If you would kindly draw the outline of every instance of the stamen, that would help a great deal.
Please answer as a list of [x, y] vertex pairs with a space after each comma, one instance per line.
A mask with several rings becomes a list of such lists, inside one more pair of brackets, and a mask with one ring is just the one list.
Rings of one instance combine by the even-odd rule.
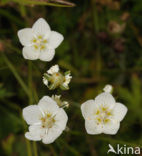
[[37, 49], [44, 50], [46, 48], [47, 40], [42, 37], [44, 36], [40, 35], [38, 36], [33, 38], [32, 41], [32, 43], [35, 45], [33, 45], [36, 51]]
[[108, 111], [108, 108], [103, 106], [101, 108], [96, 111], [95, 115], [97, 116], [96, 121], [97, 119], [97, 124], [103, 123], [104, 124], [108, 123], [110, 121], [109, 116], [113, 115], [111, 113], [111, 111]]
[[55, 122], [55, 118], [54, 120], [55, 116], [51, 116], [53, 115], [50, 113], [46, 113], [45, 117], [41, 117], [42, 125], [43, 128], [48, 128], [46, 129], [52, 128]]
[[99, 109], [98, 111], [97, 109], [96, 115], [99, 115], [100, 113]]

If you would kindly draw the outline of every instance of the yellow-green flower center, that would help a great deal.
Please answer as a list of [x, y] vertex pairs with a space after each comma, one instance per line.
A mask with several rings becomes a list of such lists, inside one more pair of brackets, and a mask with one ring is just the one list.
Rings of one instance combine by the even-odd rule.
[[41, 119], [42, 123], [42, 127], [45, 128], [52, 128], [55, 122], [55, 118], [51, 115], [53, 114], [47, 113], [44, 118], [43, 116]]
[[95, 111], [95, 119], [98, 125], [99, 124], [106, 124], [110, 121], [110, 117], [112, 114], [110, 110], [106, 107], [103, 106], [99, 108]]
[[32, 43], [35, 50], [40, 50], [41, 51], [46, 49], [47, 43], [47, 39], [43, 39], [45, 38], [41, 35], [38, 36], [33, 38]]

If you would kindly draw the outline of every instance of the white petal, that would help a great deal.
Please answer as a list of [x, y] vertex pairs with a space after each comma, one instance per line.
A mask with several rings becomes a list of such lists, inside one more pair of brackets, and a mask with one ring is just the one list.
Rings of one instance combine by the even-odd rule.
[[59, 129], [64, 130], [66, 128], [67, 120], [68, 122], [68, 117], [65, 111], [63, 110], [65, 109], [60, 108], [58, 112], [56, 113], [55, 120], [55, 122], [56, 120], [55, 125], [59, 127]]
[[55, 65], [51, 67], [47, 72], [49, 74], [53, 74], [59, 72], [59, 66], [57, 65]]
[[38, 59], [39, 55], [39, 51], [36, 50], [36, 52], [33, 47], [29, 46], [30, 47], [24, 47], [23, 50], [23, 56], [25, 59], [34, 60]]
[[48, 144], [52, 143], [61, 135], [62, 131], [62, 130], [54, 128], [49, 128], [51, 129], [48, 129], [47, 135], [44, 136], [42, 140], [43, 143]]
[[112, 109], [115, 105], [116, 104], [115, 101], [114, 97], [109, 93], [105, 92], [100, 94], [95, 98], [95, 103], [96, 105], [108, 107], [108, 109]]
[[55, 53], [55, 49], [47, 48], [47, 50], [43, 51], [41, 51], [39, 58], [40, 60], [49, 62], [50, 61], [54, 58]]
[[120, 127], [120, 123], [119, 122], [111, 121], [112, 122], [108, 122], [108, 123], [104, 125], [103, 129], [103, 133], [113, 135], [115, 135], [118, 131]]
[[25, 136], [28, 140], [36, 141], [40, 141], [41, 139], [41, 137], [40, 136], [35, 134], [36, 133], [27, 132], [26, 131]]
[[28, 132], [25, 134], [26, 138], [30, 140], [37, 141], [41, 140], [43, 137], [44, 139], [44, 137], [46, 133], [46, 129], [42, 127], [41, 123], [40, 125], [35, 125], [29, 126], [29, 132]]
[[23, 116], [25, 120], [27, 123], [27, 124], [31, 124], [40, 123], [41, 122], [40, 119], [42, 116], [41, 111], [40, 111], [38, 106], [36, 105], [29, 105], [31, 106], [27, 106], [27, 107], [23, 109]]
[[55, 49], [60, 45], [64, 38], [63, 35], [57, 32], [53, 31], [51, 31], [50, 37], [48, 41], [49, 45], [53, 48]]
[[118, 121], [122, 121], [126, 114], [128, 109], [127, 108], [126, 106], [120, 103], [116, 103], [116, 106], [114, 108], [112, 114], [113, 112], [113, 118]]
[[32, 44], [32, 42], [31, 42], [33, 38], [33, 33], [31, 28], [26, 28], [18, 31], [18, 36], [20, 41], [23, 46], [31, 46]]
[[73, 77], [69, 75], [71, 74], [69, 74], [65, 76], [65, 82], [63, 84], [64, 87], [68, 87], [68, 85], [70, 82], [72, 78]]
[[85, 119], [91, 116], [92, 116], [95, 111], [96, 107], [95, 102], [94, 100], [89, 100], [87, 101], [81, 105], [81, 110], [82, 114]]
[[87, 133], [92, 135], [95, 134], [101, 134], [102, 133], [102, 129], [101, 125], [97, 125], [94, 120], [85, 120], [85, 126]]
[[49, 96], [45, 96], [39, 101], [38, 105], [41, 109], [44, 113], [45, 112], [56, 113], [58, 111], [59, 107], [55, 101], [51, 98]]
[[48, 81], [44, 76], [43, 78], [43, 82], [47, 87], [48, 85]]
[[48, 38], [49, 37], [51, 32], [50, 27], [46, 21], [42, 18], [39, 18], [34, 24], [32, 28], [34, 33], [34, 34], [38, 35], [42, 35], [46, 37], [44, 38]]

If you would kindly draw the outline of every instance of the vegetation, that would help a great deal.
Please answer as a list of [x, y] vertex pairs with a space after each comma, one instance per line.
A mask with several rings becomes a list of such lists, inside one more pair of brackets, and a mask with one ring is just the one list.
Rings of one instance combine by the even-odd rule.
[[[135, 147], [142, 147], [142, 95], [142, 40], [142, 0], [83, 0], [68, 2], [61, 0], [1, 0], [0, 3], [0, 122], [0, 156], [38, 156], [48, 156], [84, 156], [89, 155], [94, 156], [105, 155], [108, 150], [108, 144], [111, 144], [115, 148], [117, 144]], [[69, 119], [66, 130], [55, 142], [49, 145], [45, 145], [40, 142], [31, 142], [25, 139], [24, 134], [28, 127], [22, 117], [22, 109], [28, 105], [36, 103], [44, 95], [52, 96], [52, 94], [62, 94], [63, 100], [69, 101], [70, 105], [66, 111], [69, 117]], [[110, 84], [114, 86], [114, 91], [113, 93], [117, 100], [125, 104], [128, 108], [128, 112], [125, 118], [121, 123], [121, 127], [116, 136], [104, 135], [105, 134], [91, 136], [86, 133], [84, 125], [84, 120], [81, 114], [80, 105], [88, 99], [92, 99], [101, 92], [105, 84]], [[49, 62], [43, 62], [39, 60], [33, 61], [25, 60], [22, 55], [22, 48], [17, 36], [17, 31], [26, 27], [30, 27], [40, 17], [46, 18], [52, 29], [63, 34], [65, 39], [61, 45], [56, 50], [56, 54], [53, 61]], [[70, 90], [66, 91], [57, 90], [51, 91], [42, 83], [42, 74], [54, 64], [59, 64], [62, 69], [71, 71], [73, 78], [70, 84]]]

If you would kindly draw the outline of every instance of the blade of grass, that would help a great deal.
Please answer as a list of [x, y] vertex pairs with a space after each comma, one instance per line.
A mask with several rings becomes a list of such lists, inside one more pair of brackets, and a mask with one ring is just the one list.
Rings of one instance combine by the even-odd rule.
[[13, 74], [23, 89], [27, 95], [29, 98], [30, 96], [30, 94], [28, 89], [26, 85], [18, 73], [15, 67], [14, 66], [9, 60], [6, 56], [6, 55], [3, 54], [3, 58], [5, 62], [9, 68], [10, 70]]
[[[41, 1], [33, 0], [19, 0], [21, 1], [17, 0], [12, 0], [14, 2], [24, 5], [44, 5], [48, 6], [61, 7], [73, 7], [76, 5], [73, 3], [64, 3], [64, 5], [62, 0], [62, 4], [60, 1], [61, 4], [60, 5], [58, 1], [58, 3], [54, 3], [50, 1], [40, 0]], [[11, 0], [9, 1], [11, 2]]]

